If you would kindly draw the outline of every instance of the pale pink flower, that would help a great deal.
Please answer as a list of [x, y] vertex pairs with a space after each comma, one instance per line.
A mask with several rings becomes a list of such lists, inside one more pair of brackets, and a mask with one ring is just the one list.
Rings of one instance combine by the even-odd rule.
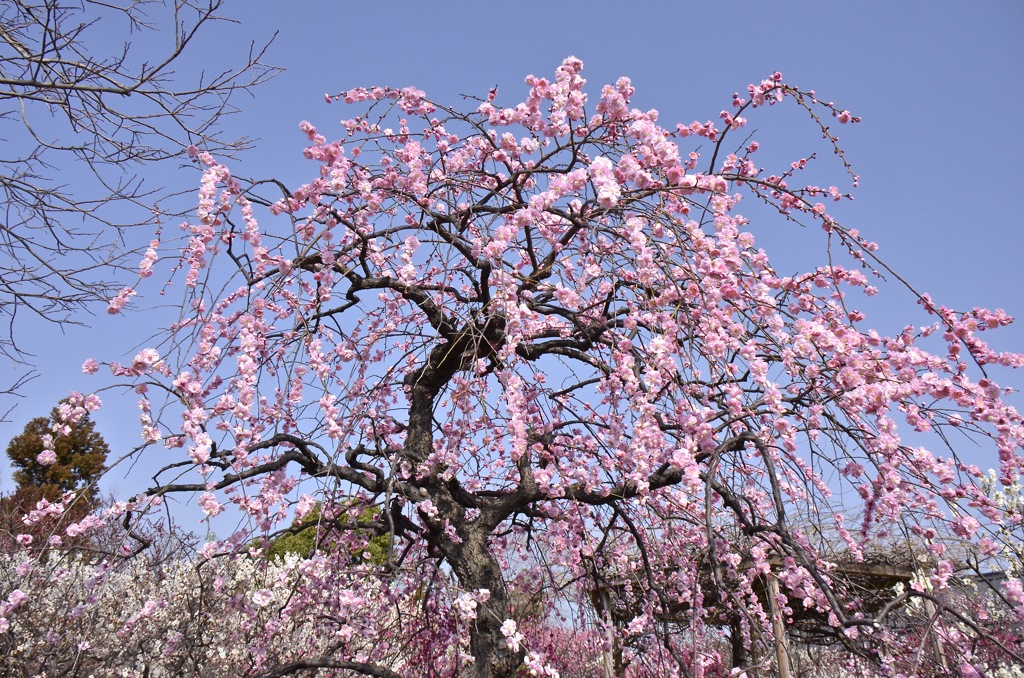
[[455, 600], [453, 605], [463, 620], [472, 620], [476, 618], [476, 609], [478, 604], [471, 594], [467, 593], [460, 596]]
[[303, 494], [300, 498], [296, 507], [296, 518], [300, 520], [308, 516], [315, 507], [316, 501], [313, 497], [307, 494]]
[[134, 289], [130, 287], [123, 287], [115, 298], [111, 300], [108, 306], [107, 313], [114, 315], [119, 314], [130, 298], [136, 295], [136, 293]]
[[131, 368], [140, 373], [159, 362], [160, 358], [159, 354], [154, 348], [145, 348], [134, 357]]
[[153, 272], [152, 270], [153, 266], [158, 260], [158, 254], [152, 245], [151, 247], [147, 249], [143, 258], [139, 265], [139, 276], [142, 278], [147, 278], [151, 276]]
[[518, 632], [516, 621], [507, 618], [502, 624], [500, 629], [508, 645], [509, 649], [513, 652], [518, 652], [521, 648], [521, 643], [523, 640], [523, 635]]
[[19, 589], [15, 589], [8, 595], [6, 605], [5, 607], [7, 612], [14, 610], [29, 600], [29, 596]]
[[611, 208], [618, 204], [621, 194], [621, 188], [614, 176], [612, 162], [604, 156], [599, 156], [592, 161], [589, 168], [590, 177], [597, 191], [597, 201], [603, 208]]
[[220, 504], [212, 493], [207, 492], [202, 494], [198, 500], [198, 504], [203, 511], [208, 516], [213, 517], [221, 513], [225, 508]]
[[273, 601], [273, 593], [268, 589], [264, 588], [257, 591], [252, 595], [253, 602], [260, 607], [268, 607]]
[[959, 536], [970, 539], [975, 534], [980, 527], [979, 521], [973, 517], [969, 516], [963, 516], [954, 522], [952, 526], [953, 532]]

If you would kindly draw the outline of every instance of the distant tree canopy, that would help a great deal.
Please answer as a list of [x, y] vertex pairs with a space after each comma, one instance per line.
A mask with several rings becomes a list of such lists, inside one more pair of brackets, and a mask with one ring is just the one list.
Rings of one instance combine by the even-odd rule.
[[[102, 436], [95, 429], [94, 423], [86, 414], [76, 423], [71, 425], [67, 435], [53, 435], [53, 423], [58, 419], [59, 407], [55, 407], [49, 417], [40, 417], [30, 420], [22, 433], [12, 439], [7, 448], [7, 454], [16, 470], [12, 475], [19, 493], [31, 490], [37, 494], [52, 501], [69, 491], [81, 491], [91, 502], [97, 495], [96, 481], [106, 469], [105, 462], [110, 449]], [[50, 464], [40, 463], [39, 456], [47, 449], [46, 436], [52, 436], [52, 445], [55, 461]]]
[[[325, 520], [322, 514], [322, 504], [318, 502], [307, 517], [294, 520], [290, 530], [271, 540], [267, 547], [267, 556], [272, 559], [284, 558], [291, 553], [306, 559], [319, 548], [343, 548], [345, 540], [340, 538], [339, 525], [342, 533], [351, 529], [356, 524], [372, 523], [379, 512], [371, 507], [364, 509], [355, 523], [349, 520]], [[372, 530], [356, 529], [362, 538], [358, 546], [349, 546], [354, 562], [368, 561], [378, 566], [388, 561], [389, 534], [380, 534], [370, 537]]]

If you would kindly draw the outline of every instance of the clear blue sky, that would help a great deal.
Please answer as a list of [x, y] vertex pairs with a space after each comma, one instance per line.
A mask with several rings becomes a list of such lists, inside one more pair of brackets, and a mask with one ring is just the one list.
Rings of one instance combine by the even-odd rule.
[[[731, 94], [779, 69], [789, 81], [837, 102], [863, 118], [863, 124], [842, 128], [843, 143], [862, 180], [855, 202], [841, 209], [841, 219], [881, 245], [881, 255], [919, 289], [956, 308], [1001, 307], [1024, 322], [1024, 268], [1018, 264], [1024, 249], [1024, 130], [1019, 122], [1024, 100], [1024, 3], [1016, 1], [812, 1], [759, 3], [629, 2], [381, 2], [229, 0], [226, 12], [240, 23], [210, 32], [191, 56], [193, 64], [215, 72], [224, 58], [243, 59], [250, 40], [262, 41], [279, 31], [267, 59], [287, 71], [238, 103], [243, 111], [224, 122], [228, 130], [262, 139], [234, 168], [237, 174], [306, 182], [317, 169], [300, 155], [305, 140], [296, 125], [309, 118], [330, 138], [344, 111], [323, 102], [323, 94], [361, 85], [416, 85], [437, 101], [458, 103], [460, 94], [482, 95], [498, 84], [500, 102], [513, 103], [524, 93], [525, 74], [549, 75], [567, 54], [582, 58], [592, 94], [621, 75], [630, 75], [637, 90], [634, 106], [659, 109], [663, 125], [711, 119], [729, 105]], [[117, 318], [98, 315], [89, 329], [68, 328], [63, 337], [52, 326], [26, 325], [21, 341], [38, 348], [41, 377], [29, 384], [9, 423], [0, 424], [0, 445], [19, 432], [29, 418], [42, 415], [71, 389], [92, 390], [104, 382], [79, 373], [84, 358], [114, 360], [134, 353], [151, 334], [140, 314]], [[138, 441], [134, 400], [105, 395], [107, 406], [95, 419], [117, 455]], [[771, 130], [771, 115], [754, 122], [789, 160], [816, 149], [814, 129], [779, 116], [780, 130]], [[880, 297], [878, 322], [887, 332], [904, 323], [922, 321], [909, 296], [893, 289]], [[785, 257], [800, 253], [805, 231], [783, 229], [763, 240]], [[137, 471], [127, 478], [120, 472], [108, 478], [106, 488], [137, 492], [149, 474]], [[992, 336], [999, 348], [1024, 350], [1024, 325]], [[197, 185], [195, 171], [165, 171], [158, 180], [181, 188]], [[12, 489], [8, 473], [0, 470], [0, 492]], [[157, 304], [156, 284], [140, 303]], [[1024, 386], [1024, 374], [1009, 375], [1009, 385]]]

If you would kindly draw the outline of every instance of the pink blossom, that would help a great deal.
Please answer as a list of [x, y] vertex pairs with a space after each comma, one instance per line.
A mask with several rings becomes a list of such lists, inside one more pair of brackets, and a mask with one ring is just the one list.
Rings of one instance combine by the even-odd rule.
[[618, 203], [621, 193], [621, 188], [613, 175], [611, 161], [600, 155], [592, 161], [589, 167], [590, 177], [597, 191], [597, 201], [602, 207], [609, 208], [613, 207]]
[[159, 427], [146, 424], [144, 424], [141, 435], [144, 442], [147, 443], [154, 443], [159, 442], [162, 438], [162, 433]]
[[274, 598], [272, 591], [265, 588], [257, 591], [252, 595], [252, 599], [255, 604], [260, 607], [267, 607], [273, 602]]
[[204, 560], [209, 560], [215, 557], [221, 551], [221, 545], [215, 541], [208, 541], [198, 550], [197, 555]]
[[19, 589], [15, 589], [10, 592], [6, 600], [6, 605], [4, 606], [5, 614], [16, 609], [29, 600], [29, 596]]
[[160, 358], [159, 354], [154, 348], [146, 348], [136, 355], [130, 367], [138, 373], [141, 373], [159, 362]]
[[140, 278], [147, 278], [151, 276], [153, 272], [153, 267], [158, 259], [158, 254], [155, 248], [159, 243], [154, 240], [146, 251], [139, 265], [139, 274]]
[[971, 516], [963, 516], [953, 522], [952, 529], [956, 535], [966, 538], [970, 538], [980, 529], [980, 524], [978, 520]]
[[998, 555], [1001, 549], [999, 545], [989, 538], [986, 537], [979, 540], [977, 544], [982, 555], [989, 556]]
[[507, 618], [501, 625], [500, 630], [505, 639], [509, 649], [513, 652], [519, 652], [523, 639], [523, 635], [518, 632], [516, 621]]
[[110, 302], [106, 311], [110, 314], [119, 314], [130, 298], [136, 295], [136, 293], [134, 289], [130, 287], [123, 287], [120, 291]]
[[545, 678], [558, 678], [559, 672], [545, 664], [543, 656], [536, 652], [530, 651], [524, 658], [524, 664], [530, 676], [539, 676]]
[[219, 515], [225, 508], [217, 501], [216, 496], [211, 493], [207, 492], [201, 495], [197, 502], [200, 507], [206, 516], [213, 517]]
[[315, 508], [316, 502], [315, 498], [307, 494], [303, 494], [299, 500], [296, 509], [296, 519], [300, 520], [308, 516], [313, 510]]

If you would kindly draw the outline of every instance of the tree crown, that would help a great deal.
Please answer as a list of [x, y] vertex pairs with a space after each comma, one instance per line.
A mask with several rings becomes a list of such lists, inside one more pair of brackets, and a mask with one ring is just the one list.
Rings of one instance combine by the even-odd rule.
[[[737, 138], [757, 108], [791, 102], [803, 111], [856, 185], [833, 128], [858, 118], [775, 75], [749, 86], [715, 121], [662, 127], [657, 112], [630, 108], [633, 87], [626, 77], [606, 86], [591, 109], [579, 60], [569, 58], [550, 79], [530, 76], [524, 101], [501, 108], [493, 91], [469, 113], [434, 103], [417, 89], [356, 88], [328, 99], [362, 107], [333, 142], [303, 122], [316, 174], [305, 186], [241, 182], [209, 153], [192, 149], [206, 169], [180, 263], [190, 316], [175, 326], [167, 356], [148, 349], [113, 373], [171, 393], [180, 420], [144, 401], [144, 438], [188, 452], [150, 494], [195, 493], [210, 516], [232, 501], [266, 532], [287, 516], [291, 495], [307, 488], [357, 519], [362, 509], [384, 505], [390, 544], [385, 562], [338, 566], [337, 586], [371, 571], [402, 619], [398, 627], [366, 628], [382, 658], [397, 645], [435, 660], [437, 646], [462, 648], [452, 667], [472, 656], [479, 676], [509, 676], [523, 664], [542, 672], [541, 659], [525, 649], [515, 599], [545, 597], [553, 614], [582, 609], [580, 624], [618, 648], [615, 665], [650, 661], [663, 676], [722, 661], [710, 629], [729, 628], [736, 668], [768, 660], [741, 649], [779, 636], [779, 620], [812, 617], [834, 642], [881, 665], [914, 656], [918, 636], [890, 633], [884, 623], [894, 609], [914, 598], [934, 606], [927, 628], [943, 624], [959, 661], [973, 662], [984, 617], [961, 614], [951, 595], [964, 552], [975, 568], [996, 563], [1020, 535], [1021, 516], [991, 494], [983, 471], [957, 453], [963, 440], [986, 440], [1000, 482], [1011, 487], [1022, 473], [1023, 421], [985, 371], [994, 365], [1020, 367], [1024, 357], [991, 349], [980, 334], [1012, 321], [1002, 311], [955, 311], [917, 294], [933, 324], [889, 337], [865, 328], [858, 305], [886, 269], [872, 242], [833, 219], [825, 203], [845, 197], [843, 189], [807, 181], [808, 157], [772, 174], [756, 165], [758, 142]], [[866, 604], [846, 562], [862, 562], [873, 545], [895, 537], [925, 551], [913, 584], [896, 598]], [[829, 263], [792, 275], [779, 274], [756, 242], [757, 224], [738, 210], [753, 198], [757, 218], [818, 225], [798, 237], [820, 237]], [[232, 552], [248, 543], [239, 537], [208, 545], [205, 553]], [[178, 481], [183, 462], [194, 464], [197, 482]], [[1002, 600], [1024, 612], [1024, 594]], [[1019, 645], [999, 648], [1021, 659]], [[266, 226], [260, 206], [278, 219]]]
[[102, 435], [98, 432], [86, 409], [70, 399], [53, 408], [49, 417], [37, 417], [28, 422], [23, 432], [9, 442], [6, 452], [15, 470], [12, 476], [19, 489], [38, 488], [47, 499], [55, 500], [66, 492], [84, 491], [88, 497], [94, 498], [98, 491], [96, 483], [106, 469], [105, 463], [110, 450]]

